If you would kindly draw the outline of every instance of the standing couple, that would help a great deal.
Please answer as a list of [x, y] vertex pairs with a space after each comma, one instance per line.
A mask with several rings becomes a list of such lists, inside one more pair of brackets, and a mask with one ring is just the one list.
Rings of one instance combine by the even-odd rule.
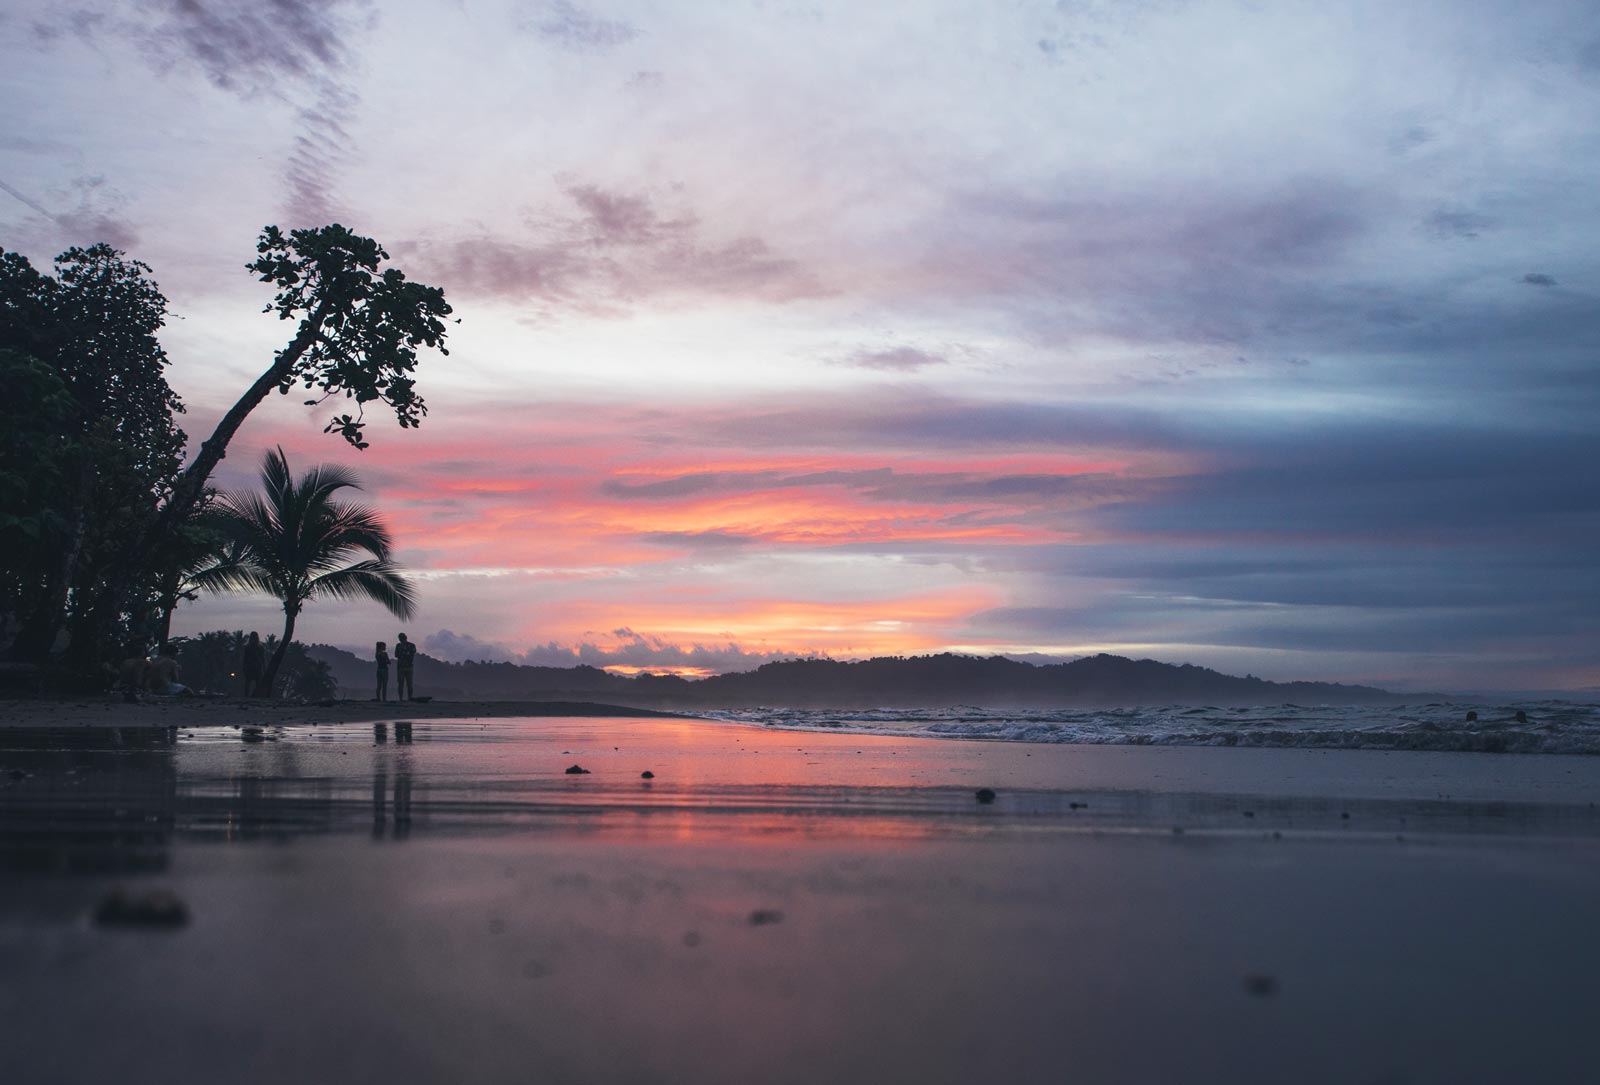
[[[402, 700], [412, 699], [414, 695], [413, 675], [416, 646], [409, 640], [404, 632], [397, 634], [394, 656], [397, 672], [398, 698]], [[390, 661], [385, 642], [377, 642], [375, 653], [377, 669], [376, 700], [388, 701], [388, 676]]]

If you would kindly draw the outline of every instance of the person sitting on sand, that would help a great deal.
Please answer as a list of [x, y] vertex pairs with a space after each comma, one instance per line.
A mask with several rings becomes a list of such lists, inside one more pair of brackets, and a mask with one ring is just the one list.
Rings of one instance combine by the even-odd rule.
[[190, 690], [180, 682], [181, 670], [176, 655], [176, 651], [170, 643], [163, 643], [159, 649], [157, 657], [149, 666], [146, 683], [150, 692], [162, 695], [174, 696], [188, 694]]
[[387, 651], [385, 642], [376, 642], [375, 659], [377, 667], [376, 674], [376, 701], [387, 702], [388, 680], [390, 658]]
[[416, 648], [403, 631], [397, 634], [397, 642], [395, 652], [395, 660], [397, 668], [397, 697], [403, 701], [414, 697], [413, 673]]
[[261, 695], [259, 688], [265, 671], [265, 651], [257, 632], [251, 631], [242, 653], [241, 668], [244, 696], [253, 697]]
[[119, 666], [116, 688], [122, 690], [130, 699], [139, 692], [147, 690], [149, 682], [150, 661], [143, 653], [140, 647], [132, 645], [130, 655]]

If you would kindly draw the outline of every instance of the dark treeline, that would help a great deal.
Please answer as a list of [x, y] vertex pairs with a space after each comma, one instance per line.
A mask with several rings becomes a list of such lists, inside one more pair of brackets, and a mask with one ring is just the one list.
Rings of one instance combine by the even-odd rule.
[[[243, 683], [243, 661], [247, 634], [239, 631], [212, 631], [195, 636], [172, 638], [184, 683], [199, 693], [238, 696], [248, 695]], [[282, 696], [310, 701], [332, 698], [338, 693], [338, 686], [328, 662], [312, 657], [304, 643], [292, 642], [287, 645], [277, 679], [277, 692]], [[276, 651], [279, 641], [274, 634], [262, 639], [264, 650], [270, 654]]]
[[[948, 655], [879, 658], [853, 662], [811, 659], [769, 663], [755, 670], [694, 680], [668, 676], [621, 676], [588, 666], [565, 668], [523, 666], [506, 662], [444, 662], [419, 653], [416, 663], [417, 692], [444, 699], [527, 700], [595, 699], [643, 707], [693, 708], [775, 706], [822, 707], [909, 707], [965, 704], [995, 706], [1118, 705], [1192, 703], [1219, 705], [1393, 701], [1397, 696], [1371, 687], [1313, 682], [1274, 683], [1250, 676], [1231, 676], [1206, 668], [1103, 654], [1066, 663], [1040, 666], [999, 657]], [[329, 664], [342, 689], [360, 691], [371, 685], [372, 663], [341, 649], [313, 644], [310, 655]]]
[[105, 244], [67, 250], [46, 274], [24, 256], [0, 248], [0, 663], [49, 677], [54, 689], [82, 689], [107, 684], [120, 657], [145, 652], [167, 637], [173, 608], [203, 585], [196, 573], [239, 557], [208, 481], [246, 417], [270, 393], [301, 389], [314, 405], [334, 396], [356, 400], [356, 413], [336, 416], [325, 429], [364, 449], [365, 407], [376, 402], [391, 408], [401, 427], [417, 426], [427, 409], [413, 387], [418, 347], [443, 348], [449, 307], [439, 289], [408, 281], [377, 243], [334, 225], [287, 233], [268, 226], [247, 271], [277, 291], [265, 309], [288, 323], [293, 335], [195, 450], [178, 424], [184, 405], [165, 377], [169, 360], [156, 336], [166, 321], [167, 302], [146, 265]]

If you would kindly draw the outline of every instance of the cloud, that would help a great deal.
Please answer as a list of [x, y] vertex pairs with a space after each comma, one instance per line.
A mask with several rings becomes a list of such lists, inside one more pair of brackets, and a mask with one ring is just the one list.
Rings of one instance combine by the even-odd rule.
[[131, 40], [156, 70], [193, 69], [218, 89], [245, 99], [273, 98], [292, 107], [299, 129], [284, 157], [285, 205], [294, 225], [321, 225], [336, 215], [335, 181], [340, 165], [354, 154], [347, 128], [360, 101], [348, 77], [356, 62], [351, 40], [375, 19], [368, 0], [140, 0], [143, 16], [112, 15], [83, 8], [63, 8], [51, 22], [38, 22], [34, 34], [47, 43], [69, 34], [91, 42], [103, 34]]
[[1557, 285], [1557, 280], [1548, 274], [1540, 273], [1528, 273], [1522, 277], [1521, 282], [1535, 286], [1548, 287]]
[[888, 371], [913, 371], [927, 367], [947, 364], [948, 359], [942, 355], [907, 346], [874, 350], [864, 349], [837, 360], [836, 364], [864, 369]]
[[638, 536], [639, 541], [652, 545], [675, 549], [716, 552], [748, 546], [756, 540], [750, 536], [716, 531], [680, 532], [648, 532]]
[[1479, 237], [1482, 232], [1494, 226], [1496, 222], [1489, 217], [1473, 212], [1440, 208], [1431, 212], [1425, 220], [1424, 226], [1433, 236], [1443, 239], [1459, 238], [1472, 239]]
[[530, 31], [562, 47], [577, 51], [604, 52], [631, 41], [640, 36], [640, 31], [630, 24], [617, 20], [605, 19], [567, 0], [550, 0], [545, 3], [525, 6], [517, 21], [519, 28]]
[[193, 63], [218, 87], [238, 93], [251, 94], [275, 91], [284, 80], [313, 80], [331, 75], [349, 62], [348, 41], [354, 16], [368, 8], [367, 0], [274, 0], [270, 3], [240, 0], [145, 0], [144, 6], [162, 20], [142, 38], [146, 49], [165, 64]]
[[807, 471], [755, 470], [686, 473], [649, 482], [613, 477], [600, 483], [601, 494], [625, 500], [671, 500], [715, 494], [755, 494], [786, 490], [834, 488], [854, 493], [869, 501], [964, 506], [1002, 504], [1017, 507], [1045, 504], [1072, 504], [1125, 498], [1133, 485], [1129, 480], [1093, 473], [1011, 473], [987, 474], [977, 471], [921, 471], [876, 467], [850, 470]]
[[72, 179], [70, 190], [60, 196], [75, 199], [75, 207], [53, 212], [43, 203], [4, 181], [0, 181], [0, 189], [34, 212], [49, 226], [37, 224], [24, 231], [29, 241], [37, 239], [54, 246], [86, 246], [102, 242], [127, 252], [138, 244], [140, 236], [137, 230], [121, 216], [126, 199], [99, 175], [82, 175]]
[[392, 246], [448, 289], [509, 300], [546, 302], [548, 314], [567, 308], [597, 314], [624, 312], [630, 305], [653, 299], [725, 297], [780, 303], [824, 295], [823, 286], [796, 261], [773, 252], [765, 241], [753, 236], [716, 237], [687, 209], [663, 212], [650, 194], [627, 192], [591, 184], [568, 184], [563, 190], [570, 207], [532, 221], [530, 236], [520, 241], [485, 235], [441, 241], [421, 239]]
[[469, 634], [458, 634], [446, 628], [422, 638], [421, 650], [434, 658], [449, 662], [473, 662], [477, 661], [504, 662], [514, 661], [516, 654], [501, 645], [485, 641]]
[[596, 667], [644, 671], [664, 671], [712, 674], [748, 671], [770, 662], [804, 657], [802, 653], [747, 649], [736, 643], [694, 643], [686, 647], [624, 627], [614, 630], [604, 639], [563, 645], [553, 641], [531, 647], [516, 656], [514, 661], [527, 665], [569, 667], [582, 664]]

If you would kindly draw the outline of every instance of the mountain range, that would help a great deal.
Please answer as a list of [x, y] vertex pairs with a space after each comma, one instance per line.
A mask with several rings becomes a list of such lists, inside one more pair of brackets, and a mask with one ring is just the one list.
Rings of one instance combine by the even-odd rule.
[[[653, 675], [623, 676], [585, 665], [567, 668], [527, 666], [506, 662], [447, 662], [419, 653], [416, 659], [416, 692], [443, 700], [598, 700], [629, 706], [676, 709], [757, 707], [917, 707], [935, 705], [1028, 706], [1105, 706], [1182, 704], [1245, 705], [1293, 703], [1367, 703], [1417, 699], [1366, 686], [1300, 681], [1282, 683], [1223, 674], [1212, 669], [1102, 654], [1059, 664], [1037, 665], [1005, 658], [945, 654], [846, 661], [812, 658], [768, 663], [756, 669], [698, 679]], [[342, 648], [310, 644], [309, 655], [328, 663], [345, 697], [358, 697], [374, 685], [374, 664]]]

